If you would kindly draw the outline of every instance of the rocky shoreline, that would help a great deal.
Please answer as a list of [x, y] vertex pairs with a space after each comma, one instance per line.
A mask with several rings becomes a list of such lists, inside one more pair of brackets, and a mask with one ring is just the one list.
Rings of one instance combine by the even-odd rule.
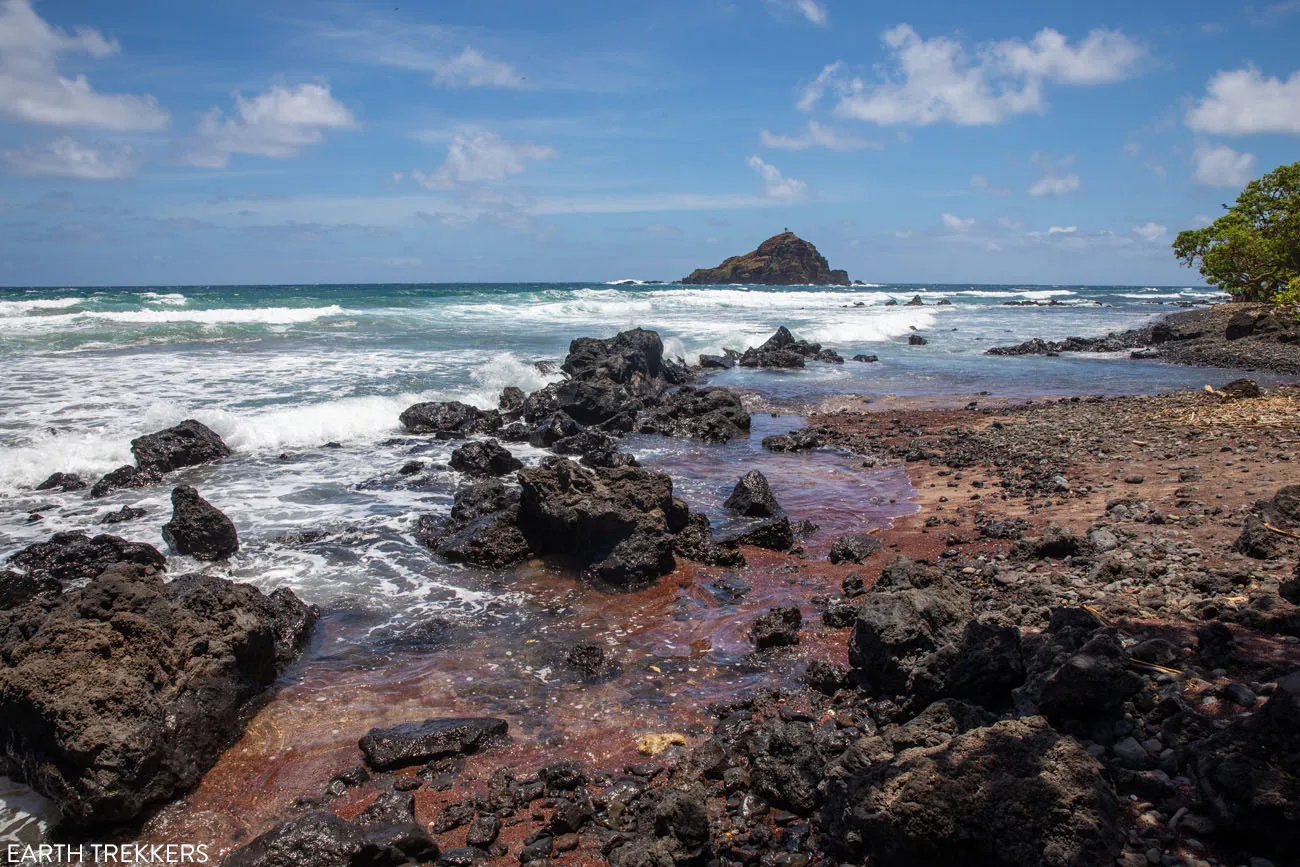
[[[420, 520], [418, 533], [435, 556], [497, 570], [557, 557], [613, 600], [699, 581], [741, 599], [761, 572], [812, 589], [807, 603], [745, 609], [754, 670], [798, 670], [800, 682], [708, 707], [707, 721], [597, 744], [522, 749], [509, 720], [481, 715], [408, 716], [360, 731], [312, 795], [259, 812], [225, 862], [232, 865], [613, 864], [617, 867], [950, 863], [1002, 865], [1251, 865], [1285, 864], [1300, 840], [1300, 587], [1292, 573], [1300, 530], [1300, 472], [1294, 460], [1297, 388], [1058, 401], [1013, 406], [838, 412], [809, 417], [808, 427], [763, 439], [764, 448], [793, 455], [836, 449], [868, 467], [905, 466], [921, 512], [880, 533], [847, 534], [814, 559], [762, 473], [744, 473], [725, 505], [747, 528], [725, 537], [674, 495], [673, 480], [618, 449], [628, 431], [721, 443], [749, 432], [750, 412], [731, 390], [693, 385], [699, 372], [664, 358], [659, 335], [638, 329], [607, 340], [576, 339], [563, 366], [567, 379], [528, 395], [508, 388], [494, 411], [451, 402], [412, 405], [400, 417], [410, 436], [461, 441], [450, 461], [465, 478], [448, 518]], [[248, 722], [250, 712], [309, 640], [317, 614], [286, 591], [270, 594], [201, 574], [162, 583], [162, 552], [105, 535], [64, 534], [16, 555], [0, 583], [0, 696], [8, 771], [58, 801], [70, 826], [84, 830], [136, 822], [197, 783]], [[114, 472], [131, 484], [155, 484], [177, 467], [226, 458], [225, 445], [191, 422], [136, 441], [137, 465]], [[172, 548], [219, 560], [239, 546], [231, 522], [192, 488], [177, 486], [165, 537]], [[617, 659], [599, 641], [574, 644], [560, 664], [580, 688], [662, 674], [654, 663]], [[843, 363], [837, 353], [780, 331], [765, 345], [730, 361], [759, 368]], [[522, 467], [500, 442], [525, 441], [554, 453], [535, 467]], [[48, 486], [77, 492], [86, 482], [62, 475]], [[1256, 324], [1241, 340], [1277, 341]], [[1161, 341], [1193, 351], [1198, 336]]]
[[1095, 338], [1070, 337], [1062, 341], [1049, 341], [1035, 338], [1020, 344], [991, 348], [986, 354], [1003, 356], [1048, 355], [1075, 352], [1131, 352], [1132, 358], [1157, 359], [1185, 365], [1293, 373], [1300, 372], [1300, 324], [1291, 316], [1270, 304], [1227, 302], [1204, 308], [1173, 313], [1146, 327]]

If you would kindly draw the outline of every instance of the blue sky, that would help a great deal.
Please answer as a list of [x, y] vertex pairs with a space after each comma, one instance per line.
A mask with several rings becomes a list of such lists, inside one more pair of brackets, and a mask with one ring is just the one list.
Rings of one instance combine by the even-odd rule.
[[869, 282], [1193, 283], [1168, 252], [1173, 234], [1211, 219], [1247, 180], [1300, 157], [1300, 0], [1244, 5], [1206, 2], [966, 3], [871, 4], [844, 0], [696, 0], [642, 4], [571, 2], [198, 3], [0, 0], [0, 285], [543, 281], [678, 278], [788, 227], [815, 243], [835, 266]]

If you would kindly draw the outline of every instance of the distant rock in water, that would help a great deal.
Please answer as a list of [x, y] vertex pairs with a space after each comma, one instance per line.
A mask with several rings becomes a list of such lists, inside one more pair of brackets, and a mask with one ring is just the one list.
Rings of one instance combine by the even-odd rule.
[[845, 270], [830, 270], [827, 260], [817, 250], [815, 246], [788, 231], [765, 240], [754, 252], [725, 259], [718, 268], [698, 269], [680, 282], [685, 284], [706, 285], [736, 283], [766, 285], [848, 285], [850, 281]]

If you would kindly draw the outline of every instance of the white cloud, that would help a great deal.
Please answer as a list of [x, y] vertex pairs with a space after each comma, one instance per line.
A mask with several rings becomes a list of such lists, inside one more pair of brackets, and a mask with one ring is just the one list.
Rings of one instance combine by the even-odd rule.
[[325, 130], [349, 130], [358, 127], [349, 109], [332, 96], [328, 85], [304, 84], [293, 88], [276, 85], [264, 94], [245, 99], [239, 92], [234, 93], [235, 109], [231, 117], [224, 116], [220, 109], [214, 108], [201, 119], [195, 145], [183, 159], [190, 164], [202, 167], [221, 168], [228, 165], [233, 154], [239, 153], [282, 159], [295, 156], [305, 146], [323, 141]]
[[1006, 229], [1013, 230], [1018, 230], [1024, 227], [1023, 222], [1013, 220], [1007, 216], [998, 217], [998, 224]]
[[1300, 134], [1300, 71], [1295, 72], [1285, 81], [1275, 77], [1265, 77], [1254, 67], [1239, 70], [1219, 72], [1209, 80], [1206, 95], [1187, 114], [1186, 125], [1199, 132], [1228, 135], [1244, 135], [1262, 133], [1281, 133]]
[[1015, 115], [1045, 111], [1042, 88], [1045, 82], [1079, 86], [1111, 83], [1134, 76], [1146, 51], [1119, 31], [1095, 30], [1074, 46], [1056, 30], [1043, 29], [1029, 42], [1010, 40], [981, 44], [971, 53], [958, 40], [946, 37], [924, 39], [909, 25], [903, 24], [884, 32], [883, 39], [894, 65], [873, 82], [839, 76], [842, 68], [835, 64], [826, 67], [816, 81], [805, 88], [799, 107], [812, 106], [832, 84], [840, 97], [835, 110], [839, 114], [884, 125], [925, 125], [941, 122], [969, 125], [993, 124]]
[[504, 141], [498, 134], [485, 130], [462, 130], [453, 137], [444, 163], [430, 174], [417, 170], [411, 173], [412, 178], [427, 189], [445, 189], [461, 185], [499, 181], [524, 171], [528, 162], [550, 158], [556, 154], [552, 148], [525, 142], [514, 144]]
[[844, 67], [843, 62], [837, 61], [824, 67], [817, 77], [802, 88], [795, 107], [800, 111], [809, 112], [823, 98], [828, 87], [837, 80], [836, 77]]
[[1142, 147], [1140, 143], [1136, 142], [1130, 142], [1125, 144], [1124, 149], [1131, 156], [1137, 157], [1141, 152]]
[[1078, 175], [1071, 173], [1063, 176], [1048, 174], [1038, 180], [1028, 188], [1028, 194], [1035, 197], [1064, 195], [1075, 192], [1080, 188], [1080, 180]]
[[1077, 226], [1072, 225], [1064, 227], [1051, 226], [1047, 233], [1048, 235], [1061, 234], [1072, 234], [1077, 232], [1078, 230]]
[[962, 218], [950, 213], [942, 213], [942, 220], [944, 227], [953, 231], [963, 232], [969, 230], [976, 222], [974, 218]]
[[1213, 146], [1203, 145], [1196, 148], [1193, 154], [1194, 165], [1193, 182], [1201, 185], [1213, 187], [1241, 187], [1255, 177], [1255, 158], [1253, 154], [1239, 152], [1226, 145]]
[[140, 163], [139, 155], [129, 147], [101, 148], [88, 146], [69, 137], [62, 137], [46, 145], [25, 147], [21, 149], [4, 151], [2, 156], [16, 174], [31, 177], [54, 177], [81, 180], [117, 180], [131, 176], [138, 170]]
[[461, 53], [453, 58], [433, 61], [435, 67], [433, 80], [435, 84], [448, 87], [483, 87], [516, 88], [522, 86], [524, 80], [510, 64], [485, 58], [481, 53], [467, 45]]
[[808, 198], [809, 191], [806, 183], [797, 179], [785, 177], [776, 167], [765, 162], [755, 155], [751, 155], [745, 163], [762, 178], [767, 196], [773, 199], [784, 201], [800, 201]]
[[809, 120], [806, 131], [796, 136], [789, 136], [774, 134], [765, 129], [760, 132], [760, 142], [764, 147], [788, 150], [803, 150], [815, 147], [824, 147], [828, 149], [845, 151], [866, 148], [881, 148], [880, 144], [845, 133], [823, 125], [814, 120]]
[[799, 13], [810, 22], [823, 27], [827, 23], [828, 15], [825, 6], [817, 0], [768, 0], [774, 5], [788, 8]]
[[28, 0], [3, 0], [0, 4], [0, 115], [19, 121], [50, 126], [75, 126], [119, 131], [163, 129], [168, 123], [168, 115], [151, 96], [97, 93], [82, 74], [70, 79], [59, 75], [57, 61], [61, 54], [81, 53], [100, 59], [119, 53], [120, 45], [92, 28], [79, 28], [71, 35], [52, 27], [35, 13]]
[[1009, 195], [1011, 191], [1005, 188], [993, 186], [986, 176], [981, 174], [973, 174], [970, 179], [970, 188], [989, 193], [988, 194], [1002, 196]]
[[[306, 25], [317, 41], [350, 62], [363, 62], [407, 70], [432, 73], [431, 84], [444, 87], [484, 87], [519, 88], [524, 86], [523, 78], [512, 65], [486, 56], [475, 48], [461, 41], [455, 29], [439, 25], [422, 25], [403, 22], [376, 20], [365, 24], [343, 27], [316, 22]], [[464, 46], [457, 55], [454, 46], [458, 44]]]
[[1143, 225], [1135, 227], [1133, 231], [1140, 237], [1149, 242], [1154, 242], [1163, 236], [1167, 231], [1167, 227], [1152, 221]]

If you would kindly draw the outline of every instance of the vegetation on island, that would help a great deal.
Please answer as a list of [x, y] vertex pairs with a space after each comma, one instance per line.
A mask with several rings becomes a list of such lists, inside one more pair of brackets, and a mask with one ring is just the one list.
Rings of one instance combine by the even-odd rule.
[[1185, 265], [1198, 268], [1208, 284], [1222, 289], [1239, 301], [1269, 301], [1288, 306], [1300, 304], [1300, 162], [1281, 166], [1247, 185], [1223, 216], [1204, 228], [1180, 232], [1173, 244], [1174, 255]]

